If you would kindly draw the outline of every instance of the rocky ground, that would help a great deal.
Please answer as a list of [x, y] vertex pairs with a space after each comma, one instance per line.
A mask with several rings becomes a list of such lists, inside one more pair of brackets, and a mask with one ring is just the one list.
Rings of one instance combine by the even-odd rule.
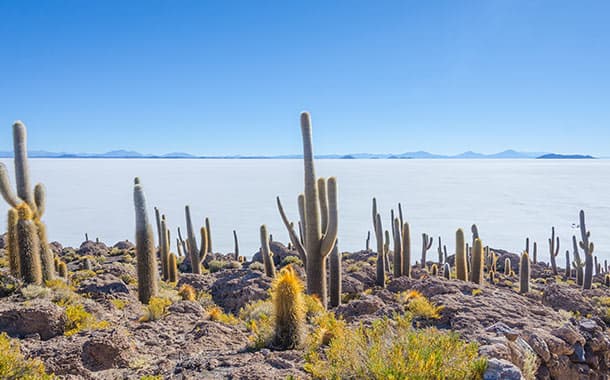
[[[199, 275], [182, 273], [178, 284], [163, 284], [160, 295], [173, 300], [166, 314], [153, 321], [140, 321], [146, 310], [138, 301], [135, 287], [134, 248], [130, 242], [121, 242], [112, 247], [89, 241], [76, 250], [53, 243], [55, 254], [68, 264], [70, 272], [70, 287], [57, 284], [50, 289], [23, 287], [1, 269], [0, 330], [18, 339], [25, 357], [41, 359], [48, 371], [67, 379], [141, 379], [148, 375], [174, 379], [305, 379], [310, 377], [304, 369], [305, 358], [302, 350], [282, 351], [254, 349], [251, 329], [237, 319], [225, 320], [212, 315], [215, 304], [226, 313], [237, 315], [243, 307], [257, 300], [267, 299], [271, 281], [260, 270], [260, 266], [247, 262], [240, 267], [230, 260], [230, 255], [209, 255], [205, 262], [211, 267], [211, 260], [233, 263], [224, 269]], [[405, 311], [398, 295], [408, 290], [417, 290], [435, 304], [443, 307], [440, 319], [414, 319], [413, 323], [419, 327], [433, 326], [458, 332], [463, 339], [479, 343], [479, 353], [489, 358], [486, 379], [519, 379], [530, 373], [541, 379], [605, 379], [610, 377], [610, 336], [607, 329], [610, 289], [600, 284], [599, 277], [594, 289], [583, 292], [569, 279], [553, 275], [545, 264], [533, 264], [532, 291], [525, 296], [516, 292], [518, 277], [497, 274], [494, 283], [481, 286], [472, 283], [432, 276], [426, 271], [414, 268], [412, 277], [390, 278], [386, 288], [375, 287], [375, 253], [368, 251], [343, 254], [343, 289], [345, 302], [332, 312], [349, 323], [363, 323]], [[67, 305], [79, 305], [96, 320], [87, 322], [87, 328], [75, 328], [68, 323], [73, 317]], [[297, 253], [274, 241], [271, 245], [277, 267], [293, 261]], [[195, 301], [183, 301], [175, 291], [186, 283], [201, 293], [210, 295]], [[509, 257], [517, 272], [518, 255], [499, 250], [498, 273], [503, 273], [504, 258]], [[91, 257], [92, 270], [83, 270], [84, 256]], [[5, 253], [0, 239], [0, 256]], [[252, 261], [261, 261], [257, 253]]]

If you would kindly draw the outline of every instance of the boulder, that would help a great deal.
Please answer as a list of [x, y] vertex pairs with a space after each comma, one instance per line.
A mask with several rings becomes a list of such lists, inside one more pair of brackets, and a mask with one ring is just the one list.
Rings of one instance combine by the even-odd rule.
[[43, 340], [47, 340], [64, 333], [67, 317], [64, 309], [47, 300], [40, 300], [36, 299], [27, 303], [5, 303], [0, 305], [0, 331], [5, 332], [10, 336], [21, 338], [37, 335]]
[[99, 330], [91, 334], [89, 339], [83, 344], [81, 358], [84, 367], [92, 371], [98, 371], [127, 366], [134, 353], [133, 344], [125, 331], [121, 330]]

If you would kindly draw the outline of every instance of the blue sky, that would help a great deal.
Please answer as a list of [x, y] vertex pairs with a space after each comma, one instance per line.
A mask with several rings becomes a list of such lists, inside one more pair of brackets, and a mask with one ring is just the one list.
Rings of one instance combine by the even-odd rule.
[[271, 154], [300, 153], [298, 115], [301, 110], [312, 111], [317, 153], [394, 152], [421, 150], [450, 154], [470, 150], [488, 153], [508, 149], [610, 155], [610, 1], [220, 1], [0, 1], [0, 150], [11, 150], [10, 125], [14, 119], [23, 119], [29, 127], [31, 149], [74, 152], [101, 152], [116, 149], [129, 149], [147, 153], [188, 152], [196, 154]]

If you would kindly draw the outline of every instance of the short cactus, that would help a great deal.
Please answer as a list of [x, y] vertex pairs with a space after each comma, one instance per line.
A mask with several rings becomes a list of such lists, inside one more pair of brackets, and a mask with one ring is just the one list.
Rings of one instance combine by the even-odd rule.
[[445, 279], [451, 279], [451, 267], [449, 263], [448, 262], [445, 262], [444, 266], [443, 264], [443, 275]]
[[178, 277], [177, 256], [173, 253], [169, 255], [168, 264], [168, 278], [169, 282], [173, 283], [177, 283], [178, 279]]
[[437, 276], [438, 274], [438, 268], [437, 264], [432, 264], [431, 267], [430, 272], [432, 276]]
[[58, 273], [59, 277], [63, 278], [67, 280], [68, 278], [68, 268], [66, 263], [64, 262], [60, 262], [59, 264]]
[[54, 255], [48, 243], [47, 236], [46, 228], [45, 224], [37, 220], [35, 222], [38, 234], [38, 238], [40, 246], [41, 265], [42, 265], [43, 282], [49, 281], [54, 279], [55, 274], [54, 265]]
[[136, 225], [136, 255], [137, 267], [138, 289], [138, 298], [143, 304], [148, 304], [151, 298], [156, 297], [158, 292], [157, 277], [157, 266], [154, 241], [152, 228], [148, 220], [145, 197], [140, 181], [136, 177], [134, 188], [134, 202]]
[[206, 253], [213, 253], [212, 242], [211, 230], [210, 221], [208, 217], [206, 217], [205, 220], [205, 226], [207, 234], [207, 249]]
[[273, 345], [280, 349], [293, 349], [299, 347], [302, 341], [305, 325], [305, 306], [303, 294], [303, 286], [294, 270], [290, 265], [281, 270], [279, 274], [274, 280], [271, 287], [271, 291], [273, 306], [273, 315], [275, 323], [275, 331]]
[[505, 258], [504, 267], [504, 273], [506, 276], [510, 276], [512, 268], [511, 263], [511, 261], [509, 257]]
[[523, 252], [520, 259], [519, 271], [519, 275], [520, 283], [519, 292], [523, 294], [528, 293], [530, 288], [529, 284], [530, 282], [530, 266], [529, 255], [527, 252]]
[[549, 247], [550, 259], [552, 271], [554, 275], [557, 275], [558, 273], [556, 262], [556, 258], [559, 252], [560, 246], [560, 241], [558, 235], [556, 238], [555, 233], [555, 227], [552, 227], [552, 231], [551, 238], [547, 241], [549, 241]]
[[275, 267], [272, 255], [269, 244], [269, 237], [267, 231], [266, 225], [261, 225], [260, 230], [261, 254], [263, 261], [266, 276], [271, 277], [271, 278], [275, 277]]

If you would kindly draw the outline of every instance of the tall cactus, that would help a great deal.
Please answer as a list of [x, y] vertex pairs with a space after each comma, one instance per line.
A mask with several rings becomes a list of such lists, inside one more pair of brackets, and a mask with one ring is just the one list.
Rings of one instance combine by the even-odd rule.
[[593, 271], [593, 258], [594, 244], [591, 242], [589, 242], [590, 235], [590, 231], [586, 230], [585, 218], [585, 214], [583, 210], [581, 210], [579, 215], [581, 236], [580, 247], [584, 251], [585, 255], [585, 263], [583, 285], [583, 289], [591, 289], [592, 285]]
[[383, 253], [384, 260], [384, 264], [385, 268], [388, 273], [391, 271], [391, 266], [389, 258], [390, 251], [389, 246], [390, 248], [390, 238], [389, 231], [385, 229], [384, 235], [385, 239], [384, 240], [384, 245], [383, 249], [384, 255]]
[[269, 236], [265, 225], [261, 225], [260, 230], [261, 254], [263, 261], [266, 276], [271, 278], [275, 277], [275, 267], [272, 255], [269, 244]]
[[341, 266], [342, 256], [338, 248], [338, 241], [337, 241], [330, 255], [329, 262], [330, 260], [330, 272], [329, 276], [330, 284], [330, 303], [331, 307], [338, 307], [341, 303], [342, 283], [342, 279]]
[[393, 235], [394, 241], [393, 264], [393, 274], [396, 279], [402, 275], [403, 265], [403, 261], [402, 234], [400, 221], [399, 218], [395, 218], [393, 222]]
[[472, 251], [471, 277], [471, 281], [477, 284], [482, 285], [484, 284], [483, 277], [484, 279], [484, 254], [483, 247], [482, 243], [480, 239], [476, 239]]
[[427, 251], [431, 249], [433, 242], [433, 238], [428, 236], [425, 232], [422, 235], [422, 248], [421, 261], [420, 265], [422, 269], [426, 267], [426, 257]]
[[[411, 276], [411, 246], [410, 227], [407, 222], [402, 222], [402, 252], [403, 256], [402, 261], [403, 267], [402, 271], [402, 275], [406, 276], [410, 278]], [[399, 203], [400, 218], [402, 218], [402, 211]]]
[[560, 246], [560, 241], [558, 235], [556, 238], [555, 233], [555, 227], [552, 227], [552, 231], [551, 238], [547, 241], [549, 241], [550, 260], [553, 274], [557, 276], [558, 272], [556, 262], [556, 258], [559, 252]]
[[370, 244], [371, 232], [369, 231], [368, 230], [365, 245], [365, 250], [368, 251], [370, 250]]
[[138, 298], [143, 304], [148, 304], [152, 297], [156, 297], [158, 292], [157, 277], [157, 266], [154, 241], [152, 228], [149, 223], [144, 192], [142, 187], [138, 178], [134, 179], [134, 202], [136, 225], [136, 254], [137, 266], [138, 288]]
[[234, 246], [234, 260], [238, 261], [239, 259], [239, 244], [238, 237], [236, 231], [237, 230], [233, 230]]
[[206, 217], [205, 220], [205, 226], [207, 234], [207, 242], [206, 247], [207, 245], [207, 249], [206, 253], [213, 253], [212, 243], [211, 228], [210, 221], [208, 217]]
[[[338, 225], [337, 184], [335, 177], [330, 177], [326, 182], [327, 205], [321, 206], [314, 165], [311, 119], [309, 113], [303, 112], [301, 116], [301, 128], [303, 143], [304, 181], [305, 187], [304, 196], [299, 196], [299, 208], [301, 216], [303, 234], [305, 238], [303, 250], [306, 256], [307, 290], [309, 294], [317, 295], [324, 307], [327, 305], [326, 260], [333, 248], [337, 237]], [[322, 221], [321, 210], [328, 210], [326, 228], [323, 229]], [[284, 222], [288, 228], [292, 224]], [[282, 205], [278, 200], [278, 209]]]
[[520, 280], [520, 285], [519, 292], [523, 294], [529, 292], [530, 270], [530, 266], [529, 255], [526, 251], [522, 253], [520, 260], [519, 272]]
[[160, 249], [160, 255], [162, 272], [162, 276], [163, 280], [168, 281], [170, 276], [170, 265], [169, 261], [170, 255], [170, 248], [167, 224], [167, 221], [165, 215], [162, 215], [161, 220], [161, 230], [159, 235], [161, 239], [159, 243]]
[[33, 215], [31, 209], [27, 204], [23, 203], [17, 207], [18, 214], [17, 229], [17, 243], [20, 254], [20, 262], [21, 276], [25, 283], [39, 285], [43, 285], [43, 278], [41, 265], [40, 244], [36, 227], [33, 220]]
[[566, 279], [569, 279], [571, 274], [571, 267], [570, 262], [571, 264], [570, 258], [570, 254], [569, 250], [566, 250], [566, 259], [565, 272], [564, 274]]
[[188, 256], [190, 261], [193, 274], [201, 274], [201, 263], [205, 260], [208, 250], [207, 246], [208, 242], [208, 235], [206, 227], [201, 227], [200, 231], [201, 245], [199, 250], [190, 212], [190, 208], [187, 204], [185, 207], [185, 215], [187, 226], [187, 242]]
[[471, 227], [472, 237], [472, 246], [474, 247], [476, 239], [480, 239], [480, 237], [477, 225], [475, 224], [474, 223]]
[[468, 260], [466, 250], [465, 242], [464, 233], [462, 229], [458, 229], [456, 232], [456, 253], [455, 257], [456, 275], [457, 279], [464, 281], [468, 281]]
[[377, 245], [376, 275], [376, 285], [383, 287], [385, 287], [385, 274], [386, 270], [385, 268], [384, 249], [383, 232], [381, 217], [378, 213], [376, 216], [376, 223], [375, 230]]
[[584, 269], [585, 263], [583, 263], [580, 257], [578, 244], [576, 236], [573, 235], [572, 239], [573, 245], [573, 252], [574, 260], [571, 265], [574, 267], [576, 274], [576, 282], [578, 286], [583, 286], [584, 274]]

